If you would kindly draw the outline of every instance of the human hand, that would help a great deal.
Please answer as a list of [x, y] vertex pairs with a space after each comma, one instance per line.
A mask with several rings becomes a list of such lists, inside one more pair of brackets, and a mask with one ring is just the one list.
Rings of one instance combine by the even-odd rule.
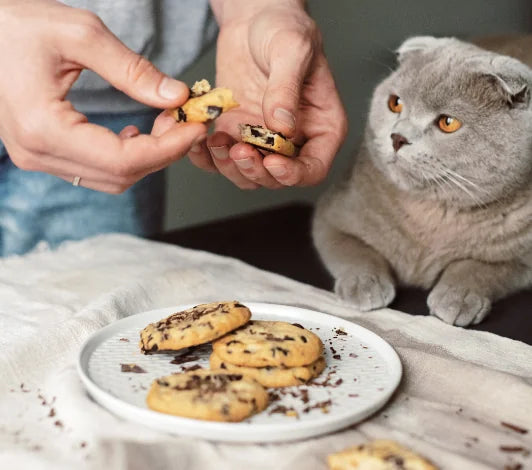
[[128, 126], [118, 135], [105, 128], [88, 123], [84, 115], [76, 111], [65, 96], [84, 68], [91, 69], [130, 97], [150, 106], [167, 108], [181, 105], [188, 97], [188, 86], [165, 76], [148, 61], [130, 50], [109, 31], [97, 16], [87, 11], [68, 7], [54, 0], [0, 0], [0, 69], [4, 71], [0, 76], [0, 135], [14, 164], [23, 169], [53, 174], [71, 182], [79, 175], [82, 186], [110, 193], [120, 193], [147, 174], [163, 168], [184, 155], [194, 143], [206, 138], [206, 126], [194, 123], [176, 125], [174, 120], [167, 114], [160, 115], [152, 135], [140, 135], [135, 126]]
[[[285, 186], [304, 186], [317, 184], [324, 179], [347, 132], [347, 119], [322, 49], [320, 33], [312, 19], [308, 16], [299, 0], [270, 0], [258, 2], [235, 0], [210, 0], [221, 27], [217, 45], [217, 85], [232, 89], [240, 107], [219, 117], [215, 124], [216, 132], [203, 144], [194, 146], [189, 153], [190, 160], [200, 168], [218, 170], [240, 188], [253, 189], [260, 187], [277, 188]], [[298, 158], [290, 158], [275, 154], [264, 156], [251, 145], [239, 142], [238, 123], [260, 124], [294, 139], [301, 147]]]

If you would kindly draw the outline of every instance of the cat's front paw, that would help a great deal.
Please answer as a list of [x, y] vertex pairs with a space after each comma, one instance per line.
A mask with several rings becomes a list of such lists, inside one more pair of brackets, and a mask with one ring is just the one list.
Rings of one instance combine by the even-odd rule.
[[385, 307], [391, 303], [395, 296], [395, 286], [393, 281], [389, 275], [385, 274], [352, 274], [337, 279], [335, 283], [335, 292], [342, 298], [351, 302], [361, 311], [367, 311]]
[[442, 285], [438, 284], [430, 293], [427, 301], [431, 314], [450, 324], [458, 326], [466, 326], [472, 324], [478, 324], [486, 317], [491, 308], [491, 303], [490, 299], [470, 288], [456, 286]]

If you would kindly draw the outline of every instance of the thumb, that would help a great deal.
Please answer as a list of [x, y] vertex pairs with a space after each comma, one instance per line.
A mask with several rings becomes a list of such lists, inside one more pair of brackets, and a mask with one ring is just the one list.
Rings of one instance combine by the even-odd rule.
[[178, 106], [185, 102], [189, 94], [189, 89], [187, 85], [164, 74], [160, 71], [147, 59], [131, 50], [116, 37], [98, 18], [94, 16], [93, 23], [86, 34], [81, 34], [77, 42], [69, 43], [69, 58], [92, 70], [106, 80], [115, 87], [134, 99], [147, 105], [160, 108], [168, 108]]
[[299, 106], [301, 91], [312, 58], [313, 52], [310, 46], [304, 51], [289, 44], [285, 41], [278, 41], [273, 48], [270, 58], [270, 72], [267, 87], [263, 99], [262, 108], [266, 126], [270, 129], [284, 134], [288, 137], [294, 137], [296, 126], [296, 118]]

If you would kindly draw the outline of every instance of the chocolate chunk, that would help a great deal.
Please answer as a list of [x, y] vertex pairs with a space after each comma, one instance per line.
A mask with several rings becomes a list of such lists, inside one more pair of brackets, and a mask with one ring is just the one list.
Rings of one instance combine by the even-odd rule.
[[243, 353], [247, 354], [251, 354], [251, 351], [246, 349], [242, 351], [244, 352]]
[[292, 323], [292, 325], [302, 329], [304, 329], [304, 328], [301, 324], [297, 323]]
[[199, 356], [189, 355], [184, 355], [180, 356], [175, 356], [175, 358], [169, 363], [173, 364], [177, 364], [175, 365], [183, 364], [189, 362], [195, 361], [200, 359], [200, 357]]
[[404, 460], [402, 457], [392, 454], [384, 457], [384, 460], [387, 461], [393, 462], [398, 468], [403, 469], [404, 467]]
[[503, 452], [514, 453], [518, 452], [520, 453], [526, 451], [526, 450], [524, 447], [520, 446], [508, 446], [502, 445], [498, 448]]
[[232, 340], [228, 342], [227, 341], [226, 346], [230, 346], [232, 344], [242, 344], [242, 342], [238, 340]]
[[180, 107], [177, 108], [177, 109], [179, 121], [182, 122], [186, 122], [187, 120], [187, 116], [183, 109]]
[[336, 334], [341, 335], [346, 335], [348, 334], [344, 331], [338, 328], [338, 329], [335, 330]]
[[514, 431], [521, 434], [527, 434], [528, 432], [528, 430], [519, 426], [509, 423], [505, 422], [501, 422], [500, 424], [505, 427]]
[[196, 364], [188, 367], [184, 367], [183, 365], [182, 370], [184, 372], [188, 372], [196, 370], [202, 369], [202, 366], [198, 365], [200, 364]]
[[250, 128], [250, 132], [252, 136], [257, 137], [261, 137], [263, 132], [255, 127], [251, 126]]
[[216, 106], [208, 106], [207, 109], [207, 115], [208, 115], [210, 119], [214, 119], [221, 115], [222, 111], [223, 111], [222, 107]]
[[330, 399], [325, 401], [315, 403], [315, 404], [307, 406], [303, 410], [304, 413], [309, 413], [311, 410], [316, 409], [325, 409], [332, 405], [332, 401]]
[[308, 341], [306, 337], [304, 336], [300, 336], [301, 340], [303, 343], [307, 343]]
[[266, 145], [273, 145], [274, 143], [274, 138], [272, 136], [268, 136], [265, 141]]
[[141, 367], [135, 364], [121, 364], [121, 372], [141, 373], [146, 373], [146, 370], [145, 370]]
[[221, 369], [227, 369], [226, 365], [224, 365], [226, 364], [222, 362], [220, 366]]
[[511, 464], [505, 465], [504, 470], [521, 470], [523, 469], [523, 465], [520, 463], [515, 463]]

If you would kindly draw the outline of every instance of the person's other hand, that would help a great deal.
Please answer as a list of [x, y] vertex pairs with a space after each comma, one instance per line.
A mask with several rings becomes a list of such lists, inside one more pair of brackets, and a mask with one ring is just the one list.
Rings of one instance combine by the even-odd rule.
[[[314, 22], [305, 12], [301, 0], [252, 2], [239, 0], [210, 0], [221, 27], [217, 45], [217, 85], [232, 89], [240, 107], [219, 117], [215, 123], [216, 132], [203, 144], [194, 146], [188, 156], [196, 166], [204, 169], [215, 168], [240, 188], [251, 189], [260, 187], [277, 188], [285, 186], [304, 186], [317, 184], [325, 178], [347, 132], [347, 119], [322, 47], [320, 33]], [[260, 124], [291, 138], [301, 146], [298, 158], [290, 158], [277, 154], [263, 155], [251, 145], [240, 142], [238, 123]]]
[[180, 105], [188, 98], [188, 87], [183, 83], [165, 76], [148, 61], [130, 50], [111, 33], [97, 16], [87, 11], [68, 7], [54, 0], [0, 0], [0, 98], [0, 136], [14, 164], [22, 169], [50, 173], [71, 182], [76, 176], [80, 177], [82, 186], [110, 193], [120, 193], [147, 174], [162, 168], [185, 155], [191, 146], [206, 136], [206, 127], [201, 124], [187, 124], [176, 126], [172, 117], [165, 113], [158, 117], [152, 135], [139, 135], [138, 129], [128, 125], [118, 136], [107, 129], [92, 124], [66, 100], [66, 95], [84, 68], [91, 69], [124, 93], [149, 106], [167, 108]]

